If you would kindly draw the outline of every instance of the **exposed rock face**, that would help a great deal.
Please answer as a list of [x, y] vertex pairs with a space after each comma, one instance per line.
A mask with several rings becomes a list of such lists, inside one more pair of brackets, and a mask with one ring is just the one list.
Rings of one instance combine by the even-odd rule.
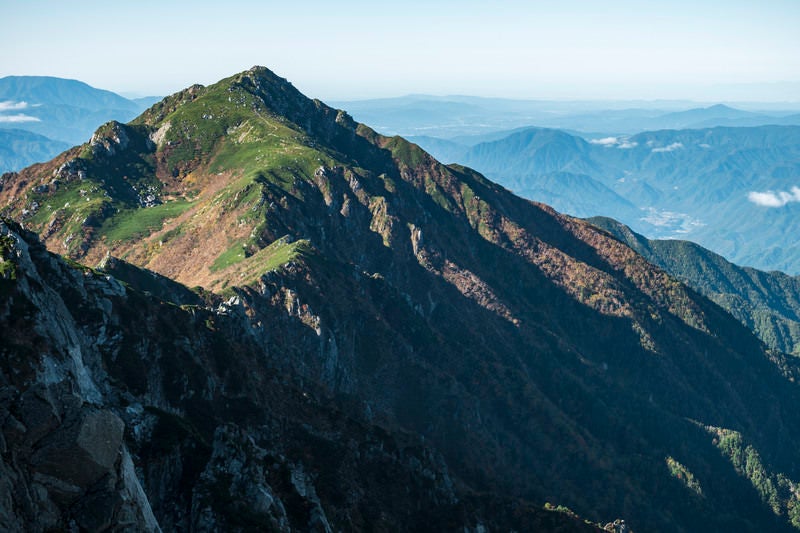
[[101, 127], [91, 138], [89, 144], [95, 157], [111, 157], [119, 150], [125, 150], [129, 143], [129, 138], [125, 126], [113, 120]]
[[[0, 231], [10, 244], [5, 259], [17, 265], [15, 279], [3, 281], [3, 358], [0, 451], [3, 482], [0, 487], [0, 526], [7, 531], [38, 531], [75, 528], [92, 531], [107, 530], [113, 525], [155, 532], [159, 527], [132, 467], [131, 459], [123, 438], [124, 422], [107, 405], [95, 379], [103, 379], [104, 373], [95, 374], [90, 368], [101, 364], [96, 345], [98, 339], [81, 331], [65, 302], [65, 296], [75, 305], [97, 306], [92, 310], [108, 319], [111, 307], [108, 297], [119, 297], [125, 290], [114, 280], [86, 278], [39, 250], [38, 259], [32, 258], [28, 241], [33, 236], [2, 224]], [[48, 283], [61, 277], [60, 282], [71, 288], [68, 295], [58, 295]], [[30, 240], [35, 250], [41, 246], [34, 240]], [[35, 266], [37, 260], [45, 264]]]
[[559, 531], [593, 530], [576, 519], [503, 500], [496, 503], [473, 495], [452, 479], [442, 459], [415, 436], [385, 430], [341, 413], [312, 383], [298, 384], [298, 376], [279, 372], [264, 362], [264, 348], [242, 336], [242, 324], [224, 304], [219, 314], [195, 305], [184, 309], [120, 284], [115, 278], [87, 269], [77, 271], [46, 251], [32, 234], [3, 221], [4, 261], [15, 265], [14, 279], [0, 279], [0, 324], [2, 328], [0, 390], [0, 529], [7, 531], [79, 530], [84, 531], [215, 531], [276, 530], [330, 531], [367, 529], [438, 530], [473, 528], [479, 523], [519, 529], [532, 525]]

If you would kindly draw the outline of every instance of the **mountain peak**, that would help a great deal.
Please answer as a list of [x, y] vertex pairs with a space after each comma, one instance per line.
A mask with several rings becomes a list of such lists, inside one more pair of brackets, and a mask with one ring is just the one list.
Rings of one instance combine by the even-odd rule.
[[[320, 457], [308, 466], [323, 502], [337, 501], [334, 529], [351, 530], [380, 516], [342, 504], [341, 494], [395, 494], [375, 485], [332, 486], [373, 451], [387, 458], [406, 455], [382, 437], [368, 449], [322, 414], [306, 445], [275, 449], [283, 440], [264, 413], [274, 412], [276, 421], [319, 412], [309, 402], [321, 397], [347, 418], [411, 432], [443, 457], [456, 479], [471, 490], [540, 501], [551, 497], [587, 512], [592, 521], [622, 511], [637, 530], [728, 530], [737, 519], [770, 526], [775, 515], [733, 467], [722, 462], [716, 437], [731, 429], [771, 467], [762, 479], [798, 479], [792, 448], [780, 443], [800, 441], [800, 414], [790, 408], [800, 397], [746, 328], [603, 231], [518, 197], [466, 167], [444, 165], [401, 137], [387, 138], [318, 101], [310, 100], [270, 70], [256, 67], [207, 87], [194, 86], [166, 98], [129, 125], [109, 123], [89, 142], [54, 160], [3, 178], [0, 206], [38, 233], [46, 247], [92, 264], [109, 254], [196, 289], [207, 308], [196, 308], [196, 298], [162, 280], [107, 259], [105, 269], [187, 308], [145, 302], [133, 292], [96, 300], [105, 314], [89, 310], [80, 296], [107, 284], [101, 275], [71, 275], [61, 286], [75, 285], [57, 312], [73, 307], [77, 319], [98, 321], [74, 326], [82, 346], [61, 349], [65, 364], [75, 364], [73, 353], [95, 353], [85, 369], [109, 369], [100, 391], [181, 415], [206, 452], [180, 482], [182, 502], [201, 501], [192, 488], [219, 468], [223, 502], [252, 500], [226, 487], [240, 484], [213, 463], [224, 447], [225, 424], [233, 423], [261, 449], [251, 470], [282, 488], [306, 478], [272, 466], [279, 457]], [[21, 292], [0, 302], [0, 331], [16, 331], [14, 339], [36, 339], [32, 333], [68, 338], [42, 318], [30, 320]], [[26, 343], [5, 360], [33, 361], [32, 352], [55, 353], [47, 339]], [[34, 282], [0, 283], [0, 291], [36, 288], [52, 279], [47, 270]], [[148, 464], [149, 441], [130, 445], [136, 467]], [[299, 403], [286, 404], [280, 383], [297, 383]], [[14, 412], [33, 413], [30, 435], [48, 421], [22, 403]], [[370, 479], [396, 479], [399, 471], [378, 467], [369, 471]], [[3, 262], [17, 257], [17, 241], [1, 241]], [[339, 445], [357, 451], [355, 463], [341, 463]], [[161, 474], [145, 469], [146, 487], [161, 486]], [[120, 405], [116, 412], [133, 425], [131, 410]], [[398, 494], [416, 494], [419, 486], [407, 482]], [[161, 517], [174, 507], [169, 500], [155, 509]], [[702, 491], [680, 482], [688, 478], [702, 481]], [[585, 163], [578, 154], [570, 162], [575, 173]], [[543, 161], [554, 157], [544, 145]]]
[[261, 94], [268, 94], [277, 90], [284, 91], [297, 98], [308, 100], [308, 98], [299, 91], [285, 78], [278, 75], [266, 67], [260, 66], [254, 66], [251, 68], [241, 72], [231, 77], [221, 81], [216, 85], [240, 85]]
[[259, 65], [255, 65], [247, 70], [243, 71], [236, 76], [241, 77], [250, 77], [256, 79], [269, 80], [274, 83], [292, 85], [290, 81], [276, 74], [275, 72], [264, 66]]

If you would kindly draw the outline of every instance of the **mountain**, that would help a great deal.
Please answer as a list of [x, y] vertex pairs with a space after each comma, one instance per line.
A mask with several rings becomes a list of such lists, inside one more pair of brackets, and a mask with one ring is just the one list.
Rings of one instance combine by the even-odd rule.
[[48, 160], [58, 153], [67, 149], [71, 146], [61, 141], [56, 141], [28, 131], [17, 129], [0, 129], [0, 169], [7, 170], [18, 170], [31, 164]]
[[4, 100], [17, 101], [23, 100], [32, 105], [39, 103], [50, 105], [63, 105], [95, 111], [111, 109], [133, 112], [137, 111], [137, 106], [129, 100], [110, 91], [94, 88], [85, 83], [75, 80], [43, 76], [7, 76], [0, 79], [0, 99]]
[[[752, 128], [715, 128], [692, 130], [666, 130], [585, 140], [565, 133], [534, 128], [514, 133], [503, 139], [476, 145], [466, 151], [458, 161], [482, 172], [520, 194], [534, 194], [528, 198], [551, 200], [556, 208], [581, 217], [608, 216], [619, 220], [651, 238], [673, 238], [690, 239], [738, 263], [769, 270], [800, 272], [800, 248], [792, 237], [799, 228], [795, 211], [798, 205], [791, 193], [800, 170], [800, 126], [761, 126]], [[582, 174], [591, 178], [593, 186], [564, 188], [549, 178], [553, 171]], [[618, 197], [595, 195], [596, 183], [611, 191]]]
[[[76, 80], [42, 76], [7, 76], [0, 79], [0, 128], [10, 128], [23, 129], [71, 145], [84, 142], [98, 126], [110, 120], [128, 121], [143, 111], [154, 100], [148, 99], [137, 102], [129, 100], [110, 91], [98, 89]], [[58, 151], [49, 153], [48, 159], [56, 155]], [[12, 167], [1, 167], [8, 171]]]
[[769, 117], [760, 116], [754, 113], [740, 110], [721, 104], [717, 104], [703, 108], [695, 108], [683, 111], [669, 113], [658, 117], [654, 119], [647, 129], [683, 129], [696, 128], [698, 124], [704, 125], [715, 126], [738, 120], [769, 120]]
[[379, 132], [409, 136], [433, 136], [445, 139], [465, 135], [479, 135], [528, 125], [552, 113], [551, 107], [559, 108], [559, 104], [532, 100], [516, 100], [460, 96], [407, 95], [402, 97], [333, 102], [332, 104], [346, 110], [361, 122], [372, 124]]
[[[78, 517], [139, 516], [170, 529], [296, 528], [321, 530], [416, 529], [576, 530], [584, 519], [603, 525], [620, 516], [633, 531], [791, 531], [799, 521], [796, 442], [800, 437], [798, 371], [792, 358], [771, 351], [727, 312], [651, 264], [606, 231], [521, 198], [462, 165], [444, 165], [401, 137], [386, 137], [319, 101], [307, 99], [285, 80], [261, 66], [206, 87], [193, 86], [162, 100], [129, 124], [107, 123], [83, 144], [51, 161], [3, 176], [0, 200], [5, 215], [21, 220], [49, 250], [90, 265], [102, 260], [103, 271], [60, 261], [10, 223], [4, 231], [2, 299], [4, 444], [3, 511], [13, 525], [34, 513], [55, 529]], [[86, 462], [87, 475], [62, 466], [70, 454]], [[89, 444], [97, 431], [113, 436], [97, 447]]]
[[596, 134], [600, 137], [615, 135], [630, 135], [646, 131], [665, 129], [707, 128], [721, 126], [800, 125], [796, 105], [741, 104], [751, 110], [745, 110], [718, 103], [703, 108], [690, 101], [589, 101], [505, 99], [458, 96], [409, 95], [405, 97], [333, 102], [355, 116], [356, 120], [372, 124], [381, 132], [409, 137], [425, 136], [460, 142], [459, 137], [481, 136], [515, 129], [535, 127], [579, 132], [580, 135]]
[[589, 221], [610, 232], [654, 264], [662, 268], [725, 309], [759, 336], [772, 349], [800, 356], [800, 278], [789, 276], [780, 272], [765, 272], [750, 268], [737, 266], [718, 255], [691, 242], [678, 240], [649, 240], [631, 230], [626, 226], [612, 219], [597, 216]]
[[[331, 531], [335, 529], [444, 530], [475, 528], [563, 531], [598, 531], [570, 514], [532, 506], [506, 498], [475, 494], [454, 483], [441, 459], [419, 437], [356, 420], [329, 403], [320, 389], [261, 361], [266, 354], [221, 302], [218, 312], [199, 306], [203, 299], [175, 283], [114, 259], [106, 263], [104, 272], [74, 266], [47, 252], [34, 236], [8, 220], [0, 224], [3, 261], [0, 285], [3, 330], [0, 416], [4, 421], [2, 437], [0, 526], [6, 531], [38, 531], [71, 528], [93, 532], [123, 527], [134, 531], [204, 531], [287, 530]], [[193, 301], [180, 307], [163, 296]], [[49, 373], [36, 379], [38, 367]], [[126, 283], [109, 276], [107, 272], [122, 276]]]
[[461, 162], [471, 166], [473, 161], [478, 161], [481, 165], [491, 169], [492, 174], [505, 176], [503, 184], [514, 189], [529, 185], [524, 181], [518, 181], [516, 177], [524, 177], [534, 172], [543, 174], [559, 171], [577, 173], [594, 174], [598, 170], [589, 156], [591, 145], [582, 139], [558, 130], [531, 128], [510, 135], [500, 140], [475, 145], [465, 154]]
[[[611, 189], [587, 175], [560, 171], [554, 171], [540, 175], [534, 188], [522, 189], [517, 192], [522, 196], [528, 198], [534, 198], [549, 205], [558, 205], [564, 212], [577, 213], [591, 211], [598, 205], [614, 205], [618, 214], [624, 213], [626, 218], [637, 217], [640, 213], [639, 209]], [[570, 191], [582, 191], [583, 195], [576, 195]]]

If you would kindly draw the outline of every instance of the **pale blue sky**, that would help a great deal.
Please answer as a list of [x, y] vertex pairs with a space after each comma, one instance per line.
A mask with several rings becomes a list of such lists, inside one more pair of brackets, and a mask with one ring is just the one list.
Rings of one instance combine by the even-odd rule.
[[168, 94], [196, 82], [208, 84], [259, 63], [286, 77], [307, 95], [327, 99], [348, 99], [420, 93], [536, 98], [646, 99], [681, 98], [710, 101], [733, 100], [800, 100], [800, 0], [660, 0], [459, 1], [409, 0], [391, 3], [358, 0], [257, 2], [244, 0], [176, 2], [147, 0], [133, 2], [30, 0], [0, 0], [0, 76], [30, 74], [76, 78], [98, 87], [125, 93]]

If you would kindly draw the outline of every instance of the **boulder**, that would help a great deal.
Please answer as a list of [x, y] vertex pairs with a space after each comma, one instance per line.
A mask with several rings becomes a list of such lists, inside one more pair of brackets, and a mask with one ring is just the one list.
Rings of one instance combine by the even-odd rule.
[[120, 454], [124, 427], [122, 420], [110, 411], [85, 408], [80, 411], [78, 420], [72, 424], [63, 426], [43, 440], [43, 446], [33, 454], [32, 461], [38, 471], [76, 486], [86, 488], [96, 482], [103, 476], [113, 471]]

